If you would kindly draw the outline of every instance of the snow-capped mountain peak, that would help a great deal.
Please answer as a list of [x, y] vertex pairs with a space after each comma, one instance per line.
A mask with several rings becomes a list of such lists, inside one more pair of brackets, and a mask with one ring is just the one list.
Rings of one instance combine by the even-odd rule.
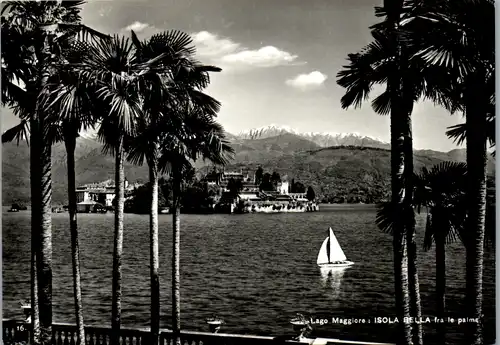
[[322, 132], [302, 132], [288, 126], [272, 124], [264, 127], [249, 129], [241, 132], [236, 136], [241, 139], [263, 139], [277, 136], [285, 134], [294, 134], [303, 138], [311, 141], [322, 147], [339, 146], [349, 146], [347, 145], [358, 146], [375, 147], [386, 148], [389, 144], [386, 142], [377, 138], [366, 136], [356, 132], [348, 133]]
[[265, 138], [287, 133], [298, 134], [297, 131], [288, 126], [284, 126], [272, 124], [271, 125], [258, 128], [254, 128], [246, 130], [240, 132], [237, 136], [246, 139], [252, 139]]

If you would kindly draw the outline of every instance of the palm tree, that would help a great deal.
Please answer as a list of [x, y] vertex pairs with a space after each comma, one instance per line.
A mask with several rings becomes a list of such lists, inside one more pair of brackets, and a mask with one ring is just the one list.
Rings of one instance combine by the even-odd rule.
[[[212, 111], [214, 115], [219, 110], [219, 103], [212, 98], [196, 90], [207, 86], [209, 82], [208, 72], [219, 72], [220, 68], [198, 65], [193, 57], [195, 50], [190, 35], [177, 31], [170, 31], [152, 36], [148, 41], [140, 42], [133, 31], [132, 39], [135, 49], [136, 60], [143, 63], [162, 55], [162, 62], [155, 75], [151, 75], [141, 87], [144, 116], [138, 123], [138, 131], [127, 145], [128, 159], [136, 164], [142, 164], [145, 158], [149, 168], [151, 191], [150, 234], [151, 317], [151, 327], [152, 341], [157, 345], [159, 333], [160, 302], [158, 235], [158, 162], [160, 151], [160, 139], [174, 129], [169, 127], [177, 105], [187, 101], [197, 104], [208, 112]], [[184, 125], [180, 120], [179, 125]]]
[[86, 53], [85, 48], [76, 41], [63, 52], [65, 61], [58, 69], [57, 73], [49, 79], [47, 87], [48, 94], [45, 98], [45, 111], [52, 117], [56, 127], [59, 131], [60, 140], [64, 141], [66, 150], [68, 189], [68, 206], [70, 225], [72, 261], [75, 310], [77, 325], [77, 345], [85, 342], [83, 307], [81, 287], [81, 281], [77, 213], [75, 157], [76, 142], [80, 131], [89, 129], [96, 124], [98, 111], [94, 106], [95, 90], [85, 80], [81, 80], [72, 70], [71, 64], [82, 62], [82, 56]]
[[[418, 279], [414, 211], [412, 206], [413, 182], [413, 152], [411, 114], [415, 103], [424, 92], [424, 77], [421, 72], [418, 59], [409, 60], [413, 53], [412, 47], [404, 44], [402, 39], [404, 31], [400, 17], [403, 12], [402, 3], [386, 1], [383, 8], [376, 8], [376, 16], [385, 17], [384, 21], [371, 27], [374, 41], [357, 54], [349, 54], [348, 59], [350, 64], [338, 73], [338, 84], [348, 89], [341, 101], [343, 108], [360, 106], [363, 100], [368, 98], [374, 84], [386, 84], [386, 91], [372, 101], [372, 106], [376, 112], [383, 115], [391, 114], [391, 177], [394, 224], [393, 238], [396, 302], [398, 317], [402, 319], [411, 315], [418, 318], [421, 316], [420, 297]], [[420, 324], [414, 325], [413, 336], [411, 334], [411, 325], [401, 323], [401, 337], [409, 344], [412, 338], [415, 343], [422, 344], [422, 329]]]
[[136, 63], [132, 45], [128, 39], [115, 36], [113, 38], [95, 41], [87, 45], [88, 54], [83, 55], [82, 62], [71, 65], [82, 78], [90, 83], [93, 81], [96, 92], [95, 107], [100, 110], [99, 117], [101, 118], [98, 130], [98, 136], [105, 145], [104, 152], [113, 152], [115, 159], [115, 193], [116, 197], [113, 266], [112, 299], [112, 333], [111, 340], [112, 344], [118, 344], [121, 321], [121, 293], [123, 236], [124, 196], [124, 137], [135, 133], [136, 121], [143, 116], [139, 90], [142, 79], [147, 77], [147, 73], [152, 67], [152, 63]]
[[[446, 254], [445, 245], [459, 238], [463, 232], [466, 217], [465, 202], [465, 192], [467, 168], [465, 163], [449, 162], [444, 162], [433, 167], [429, 170], [423, 168], [421, 174], [417, 175], [414, 203], [419, 210], [424, 206], [427, 210], [427, 220], [424, 241], [424, 249], [429, 251], [434, 241], [435, 245], [436, 275], [436, 317], [445, 319], [446, 271]], [[444, 345], [446, 329], [445, 323], [437, 323], [438, 342]]]
[[[2, 143], [17, 140], [18, 144], [21, 139], [26, 139], [28, 143], [30, 138], [35, 142], [35, 132], [29, 133], [29, 123], [36, 129], [35, 108], [37, 94], [35, 88], [36, 72], [33, 65], [33, 54], [25, 49], [29, 44], [31, 40], [23, 27], [9, 23], [6, 17], [2, 14], [1, 20], [2, 40], [2, 105], [12, 108], [15, 114], [22, 119], [19, 125], [2, 134]], [[31, 274], [30, 278], [31, 284], [31, 307], [32, 337], [30, 341], [34, 344], [40, 344], [40, 326], [38, 297], [37, 260], [39, 226], [39, 215], [40, 203], [37, 199], [38, 193], [37, 174], [39, 161], [38, 145], [30, 145], [30, 174], [31, 196]], [[23, 41], [27, 44], [18, 44]]]
[[180, 331], [180, 223], [181, 194], [186, 178], [193, 169], [192, 163], [199, 158], [206, 159], [218, 165], [224, 165], [228, 160], [228, 155], [234, 152], [225, 139], [224, 129], [214, 119], [214, 114], [206, 113], [203, 107], [194, 106], [188, 101], [181, 105], [180, 111], [182, 126], [177, 123], [172, 123], [172, 128], [177, 130], [167, 131], [168, 135], [163, 137], [161, 147], [159, 164], [162, 170], [170, 173], [172, 179], [173, 209], [173, 243], [172, 266], [172, 286], [173, 306], [172, 311], [174, 336], [176, 345], [181, 345]]
[[14, 107], [15, 112], [22, 120], [26, 119], [30, 126], [30, 158], [32, 202], [32, 252], [32, 289], [36, 288], [38, 296], [32, 290], [32, 307], [33, 339], [34, 343], [48, 344], [52, 337], [52, 272], [51, 201], [51, 126], [48, 122], [40, 102], [42, 93], [60, 57], [60, 53], [67, 43], [77, 35], [90, 36], [99, 35], [95, 31], [81, 24], [80, 11], [84, 1], [66, 1], [34, 2], [13, 1], [5, 3], [2, 9], [2, 36], [7, 37], [7, 41], [12, 50], [2, 51], [2, 82], [2, 96], [8, 96], [8, 104]]
[[495, 49], [495, 21], [491, 11], [494, 10], [494, 0], [467, 1], [434, 0], [415, 3], [413, 16], [419, 21], [423, 21], [419, 30], [415, 30], [413, 38], [421, 44], [420, 55], [430, 67], [440, 67], [445, 71], [440, 75], [448, 75], [445, 85], [441, 85], [436, 89], [441, 94], [440, 101], [444, 106], [464, 112], [466, 120], [467, 170], [467, 236], [466, 268], [467, 281], [467, 310], [470, 317], [477, 318], [480, 322], [470, 323], [467, 332], [467, 341], [472, 344], [482, 344], [482, 274], [485, 226], [487, 141], [488, 113], [491, 113], [491, 105], [495, 103], [494, 89]]

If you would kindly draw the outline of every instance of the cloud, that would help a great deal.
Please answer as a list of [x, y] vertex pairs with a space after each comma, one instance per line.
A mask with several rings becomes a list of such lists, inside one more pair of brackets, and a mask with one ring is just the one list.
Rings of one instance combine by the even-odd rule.
[[304, 90], [306, 89], [320, 87], [326, 80], [328, 76], [318, 71], [314, 71], [308, 74], [301, 74], [291, 79], [286, 80], [285, 84], [289, 86]]
[[222, 61], [234, 64], [244, 64], [259, 67], [273, 67], [283, 65], [287, 65], [295, 61], [298, 56], [289, 53], [272, 46], [268, 46], [255, 50], [245, 50], [222, 57]]
[[193, 42], [197, 49], [197, 54], [203, 58], [210, 59], [212, 63], [221, 65], [225, 69], [265, 68], [297, 64], [296, 60], [298, 56], [282, 50], [273, 46], [267, 46], [254, 50], [243, 47], [238, 43], [228, 38], [222, 38], [215, 34], [206, 31], [203, 31], [192, 34]]
[[135, 32], [139, 39], [146, 39], [150, 37], [155, 34], [159, 33], [162, 30], [150, 24], [137, 21], [135, 21], [135, 22], [121, 29], [121, 33], [126, 36], [130, 38], [131, 30]]
[[137, 33], [137, 32], [141, 32], [143, 31], [147, 28], [151, 27], [150, 25], [146, 23], [142, 23], [138, 21], [135, 22], [129, 25], [122, 30], [126, 31], [130, 31], [132, 30]]
[[193, 41], [196, 47], [198, 54], [207, 57], [219, 57], [235, 52], [240, 46], [239, 44], [234, 42], [229, 39], [220, 38], [216, 35], [213, 34], [206, 31], [202, 31], [192, 35]]

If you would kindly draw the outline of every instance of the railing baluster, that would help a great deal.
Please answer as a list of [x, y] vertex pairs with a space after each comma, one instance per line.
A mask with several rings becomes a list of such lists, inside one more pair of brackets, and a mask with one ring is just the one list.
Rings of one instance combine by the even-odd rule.
[[69, 345], [68, 333], [67, 329], [64, 333], [64, 345]]
[[[56, 339], [57, 329], [55, 328], [53, 328], [52, 333], [51, 344], [56, 345]], [[31, 341], [31, 337], [30, 335], [30, 339]]]
[[92, 345], [94, 345], [94, 334], [95, 334], [94, 332], [89, 330], [87, 333], [88, 335], [88, 340], [87, 344]]
[[63, 345], [62, 333], [60, 330], [57, 334], [57, 345]]
[[70, 345], [76, 345], [76, 341], [75, 338], [77, 338], [76, 331], [72, 331], [71, 334]]
[[104, 345], [108, 345], [109, 343], [108, 339], [108, 335], [107, 333], [103, 333], [102, 336], [102, 343], [100, 344]]

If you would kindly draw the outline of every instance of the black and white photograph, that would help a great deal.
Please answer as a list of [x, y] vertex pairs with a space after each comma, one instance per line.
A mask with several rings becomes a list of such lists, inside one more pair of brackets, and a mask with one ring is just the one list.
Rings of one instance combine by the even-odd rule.
[[2, 345], [483, 345], [496, 344], [496, 199], [495, 2], [491, 0], [32, 0], [1, 2], [1, 102], [2, 152], [1, 161]]

